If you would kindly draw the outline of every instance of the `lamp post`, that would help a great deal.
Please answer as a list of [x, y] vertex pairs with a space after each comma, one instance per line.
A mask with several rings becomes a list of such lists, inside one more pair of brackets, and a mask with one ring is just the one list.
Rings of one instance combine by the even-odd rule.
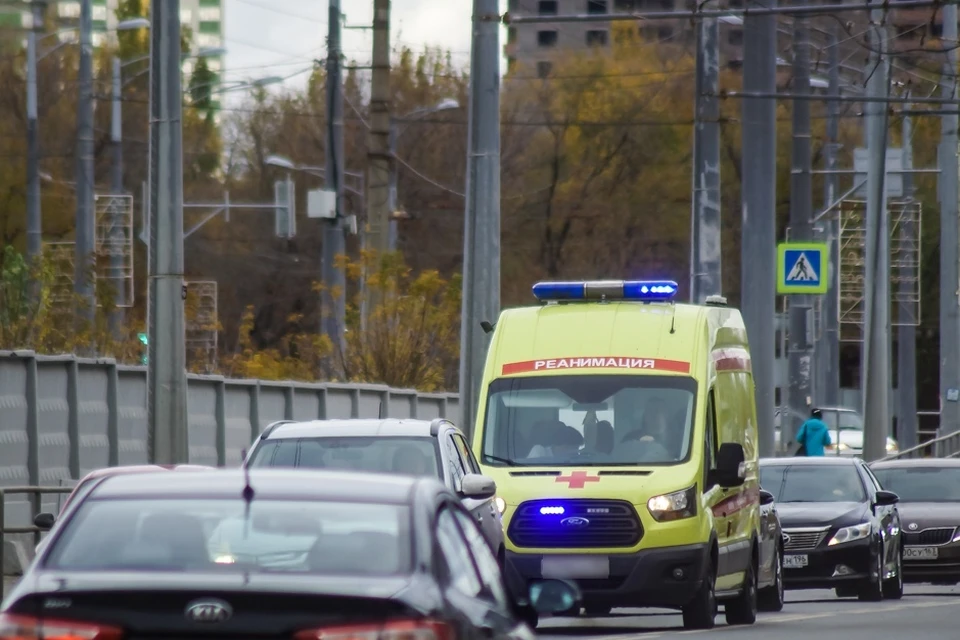
[[436, 113], [461, 108], [459, 103], [456, 99], [448, 98], [443, 100], [435, 106], [416, 110], [401, 117], [391, 119], [389, 131], [389, 151], [391, 159], [391, 166], [389, 183], [388, 206], [388, 247], [391, 252], [397, 250], [398, 227], [397, 229], [398, 219], [401, 215], [397, 206], [397, 183], [398, 179], [397, 156], [397, 142], [401, 133], [399, 125], [403, 123], [410, 123]]

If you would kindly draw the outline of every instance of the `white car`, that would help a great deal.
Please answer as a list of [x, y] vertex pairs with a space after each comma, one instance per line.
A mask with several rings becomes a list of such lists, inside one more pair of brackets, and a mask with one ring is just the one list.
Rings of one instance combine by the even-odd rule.
[[[822, 414], [822, 420], [829, 426], [832, 445], [826, 448], [826, 455], [858, 457], [862, 456], [864, 436], [864, 426], [862, 417], [856, 410], [842, 407], [820, 407]], [[776, 451], [782, 451], [781, 438], [781, 409], [777, 408], [775, 416], [775, 447]], [[888, 455], [899, 452], [898, 442], [890, 437], [886, 438], [886, 451]], [[807, 419], [810, 414], [805, 414], [800, 421]]]

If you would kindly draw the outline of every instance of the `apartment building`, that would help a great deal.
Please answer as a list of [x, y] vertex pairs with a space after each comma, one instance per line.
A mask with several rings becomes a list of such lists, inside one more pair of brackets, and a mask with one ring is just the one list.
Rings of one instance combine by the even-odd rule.
[[[193, 50], [222, 48], [224, 44], [223, 0], [180, 0], [181, 24], [190, 30]], [[116, 10], [121, 0], [92, 0], [93, 46], [102, 46], [116, 25]], [[0, 29], [18, 31], [30, 27], [30, 0], [19, 2], [8, 0], [4, 3], [0, 2]], [[47, 0], [48, 12], [52, 12], [61, 27], [75, 26], [80, 15], [81, 5], [79, 0]], [[217, 76], [222, 73], [224, 61], [221, 55], [206, 58], [209, 67]], [[184, 65], [184, 74], [192, 73], [193, 61], [187, 60]], [[64, 39], [68, 38], [75, 39], [77, 35], [73, 32], [64, 35]]]

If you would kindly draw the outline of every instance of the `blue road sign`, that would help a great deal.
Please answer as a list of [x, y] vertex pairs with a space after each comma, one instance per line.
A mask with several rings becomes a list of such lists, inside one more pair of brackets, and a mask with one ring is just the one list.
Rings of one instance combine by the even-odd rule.
[[778, 246], [778, 265], [777, 292], [783, 294], [823, 294], [827, 292], [828, 286], [828, 245], [821, 243], [783, 243]]

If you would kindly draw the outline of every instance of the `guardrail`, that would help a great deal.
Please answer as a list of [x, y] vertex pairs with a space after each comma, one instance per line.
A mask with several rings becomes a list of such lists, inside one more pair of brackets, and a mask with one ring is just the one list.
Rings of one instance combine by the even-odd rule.
[[[0, 550], [6, 549], [7, 535], [26, 534], [33, 534], [33, 546], [39, 543], [42, 530], [34, 525], [32, 521], [41, 510], [41, 496], [51, 494], [68, 494], [73, 491], [73, 487], [11, 486], [13, 487], [0, 487]], [[7, 526], [6, 521], [7, 502], [5, 498], [9, 495], [26, 495], [30, 497], [31, 521], [30, 526]], [[0, 580], [0, 601], [5, 595], [3, 582]]]
[[934, 438], [916, 446], [889, 455], [881, 459], [881, 461], [886, 461], [906, 458], [910, 459], [915, 458], [936, 457], [941, 458], [955, 458], [960, 457], [960, 431], [952, 433]]

